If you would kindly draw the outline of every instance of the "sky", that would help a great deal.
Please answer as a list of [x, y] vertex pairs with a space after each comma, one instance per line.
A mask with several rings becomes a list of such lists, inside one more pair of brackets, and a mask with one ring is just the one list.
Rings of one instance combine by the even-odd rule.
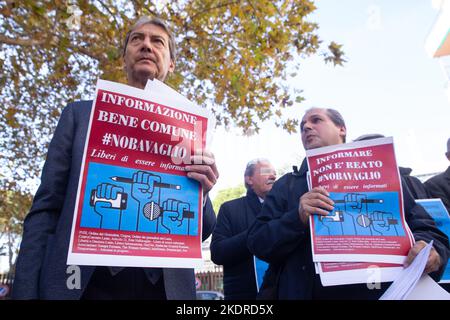
[[[309, 107], [330, 107], [339, 110], [346, 121], [348, 141], [366, 133], [379, 133], [393, 137], [398, 165], [413, 168], [412, 174], [417, 175], [444, 171], [449, 164], [445, 156], [446, 142], [450, 135], [450, 102], [445, 92], [446, 79], [437, 59], [428, 56], [425, 50], [425, 41], [438, 15], [438, 10], [433, 8], [431, 0], [371, 0], [322, 0], [316, 2], [317, 9], [308, 19], [319, 24], [318, 34], [325, 44], [334, 41], [342, 45], [347, 62], [342, 68], [323, 63], [323, 58], [316, 55], [302, 60], [300, 70], [295, 78], [290, 79], [290, 87], [303, 90], [305, 101], [292, 107], [286, 115], [300, 119]], [[212, 199], [218, 191], [242, 183], [246, 163], [253, 158], [264, 157], [269, 159], [277, 169], [290, 167], [300, 162], [305, 157], [299, 133], [290, 135], [270, 123], [265, 123], [259, 135], [250, 137], [243, 137], [237, 129], [226, 130], [222, 128], [216, 129], [212, 145], [220, 175], [219, 181], [211, 192]]]

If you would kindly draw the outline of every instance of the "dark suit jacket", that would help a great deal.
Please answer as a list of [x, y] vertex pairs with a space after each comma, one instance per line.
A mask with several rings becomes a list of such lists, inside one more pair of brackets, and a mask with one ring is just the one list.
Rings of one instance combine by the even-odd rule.
[[425, 186], [429, 194], [433, 198], [441, 198], [448, 212], [450, 212], [450, 165], [446, 171], [431, 178], [425, 182]]
[[[24, 222], [24, 232], [16, 267], [16, 272], [12, 295], [16, 299], [79, 299], [87, 285], [96, 266], [80, 266], [81, 272], [81, 289], [68, 290], [66, 282], [70, 274], [66, 274], [67, 266], [67, 257], [75, 203], [82, 159], [92, 104], [92, 101], [82, 101], [69, 104], [63, 111], [50, 145], [41, 178], [41, 184], [35, 196], [31, 209]], [[166, 295], [168, 299], [195, 299], [195, 279], [193, 269], [165, 268], [163, 272]], [[204, 209], [203, 222], [203, 240], [207, 238], [213, 230], [216, 220], [209, 198]]]
[[211, 246], [211, 258], [213, 262], [219, 265], [223, 265], [224, 273], [224, 278], [223, 282], [225, 299], [230, 300], [255, 299], [257, 291], [253, 256], [247, 248], [247, 237], [248, 229], [254, 221], [262, 206], [257, 196], [253, 191], [249, 190], [246, 196], [238, 199], [233, 200], [223, 203], [219, 211], [216, 227], [213, 232]]
[[411, 194], [414, 198], [415, 199], [425, 199], [429, 198], [429, 196], [425, 187], [421, 181], [417, 178], [413, 176], [410, 175], [413, 169], [404, 167], [399, 167], [399, 171], [402, 178], [411, 193]]
[[[304, 160], [298, 173], [288, 173], [275, 182], [272, 189], [266, 197], [263, 208], [248, 232], [248, 248], [258, 257], [269, 262], [269, 268], [264, 277], [263, 287], [268, 280], [278, 278], [276, 282], [276, 298], [281, 299], [378, 299], [389, 285], [383, 282], [381, 290], [369, 290], [366, 284], [360, 284], [322, 287], [318, 275], [316, 275], [312, 258], [310, 233], [309, 226], [304, 225], [300, 220], [299, 213], [299, 198], [308, 191], [307, 176], [308, 166]], [[443, 261], [447, 261], [449, 254], [449, 245], [447, 236], [438, 229], [432, 219], [422, 206], [416, 204], [411, 194], [402, 179], [403, 197], [405, 218], [413, 234], [416, 241], [423, 240], [427, 242], [434, 240], [433, 245]], [[430, 274], [435, 280], [440, 279], [444, 270], [445, 264], [438, 271]], [[260, 292], [261, 297], [265, 297], [263, 288]]]

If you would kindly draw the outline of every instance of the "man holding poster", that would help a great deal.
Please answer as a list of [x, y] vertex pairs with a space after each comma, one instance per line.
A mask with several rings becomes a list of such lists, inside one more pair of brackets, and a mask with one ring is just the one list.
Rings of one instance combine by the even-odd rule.
[[[13, 298], [20, 299], [195, 299], [194, 270], [188, 267], [166, 268], [145, 268], [142, 261], [137, 268], [132, 256], [119, 264], [95, 264], [95, 253], [81, 265], [67, 266], [69, 246], [72, 250], [71, 231], [78, 230], [77, 247], [86, 254], [90, 246], [117, 253], [121, 249], [130, 251], [132, 246], [142, 251], [142, 243], [160, 244], [163, 252], [168, 245], [163, 243], [164, 238], [148, 236], [160, 233], [187, 238], [192, 235], [200, 241], [210, 236], [215, 224], [215, 214], [207, 194], [219, 178], [213, 155], [208, 152], [195, 152], [165, 143], [175, 136], [189, 138], [190, 130], [159, 122], [151, 124], [149, 119], [158, 119], [167, 115], [188, 127], [193, 115], [177, 113], [175, 109], [155, 103], [152, 110], [141, 108], [146, 102], [141, 99], [97, 91], [96, 100], [71, 103], [64, 109], [50, 145], [39, 188], [30, 211], [25, 220], [23, 238], [17, 262]], [[145, 97], [144, 89], [149, 79], [165, 80], [175, 67], [175, 48], [174, 37], [165, 23], [159, 19], [143, 17], [137, 22], [126, 35], [123, 56], [129, 86], [116, 85], [129, 91], [131, 95]], [[139, 120], [139, 129], [148, 131], [135, 137], [120, 136], [120, 132], [137, 132], [138, 118], [123, 112], [133, 112], [138, 115], [149, 114]], [[102, 145], [92, 147], [87, 140], [95, 137], [95, 130], [106, 129], [111, 132], [102, 136]], [[203, 191], [191, 206], [187, 201], [186, 187]], [[119, 161], [125, 162], [138, 153], [149, 157], [135, 158], [133, 164], [137, 169], [112, 165]], [[169, 161], [181, 157], [190, 162], [177, 174], [172, 174], [180, 167]], [[154, 169], [155, 163], [150, 156], [161, 157], [169, 160]], [[90, 232], [88, 241], [81, 243], [83, 233]], [[203, 211], [202, 220], [195, 224], [191, 223]], [[163, 172], [169, 167], [173, 169], [170, 175]], [[135, 217], [127, 215], [132, 207]], [[119, 259], [120, 255], [111, 254], [111, 258]], [[78, 225], [72, 230], [72, 220]], [[95, 119], [91, 112], [95, 105]], [[131, 111], [131, 100], [136, 104]], [[94, 119], [97, 125], [90, 126]], [[92, 157], [98, 160], [88, 162]], [[110, 152], [114, 147], [117, 153]], [[113, 237], [104, 243], [108, 236]], [[143, 170], [146, 166], [152, 170]]]
[[[261, 298], [284, 299], [378, 299], [387, 287], [384, 283], [379, 289], [370, 287], [365, 284], [342, 285], [327, 287], [322, 286], [319, 276], [316, 274], [311, 246], [310, 216], [327, 217], [336, 205], [330, 198], [330, 192], [318, 186], [309, 191], [308, 184], [308, 166], [305, 158], [300, 168], [278, 180], [267, 197], [262, 210], [249, 232], [248, 241], [249, 250], [262, 259], [270, 263], [260, 294]], [[421, 207], [417, 206], [409, 193], [403, 193], [403, 199], [405, 218], [417, 243], [409, 250], [407, 246], [405, 265], [409, 264], [423, 247], [433, 239], [434, 246], [426, 267], [426, 273], [435, 272], [431, 275], [437, 278], [441, 276], [448, 254], [448, 238], [437, 229], [433, 221]], [[336, 110], [314, 108], [307, 111], [303, 118], [300, 126], [303, 145], [306, 150], [346, 143], [346, 126], [342, 117]], [[356, 209], [360, 200], [358, 195], [349, 195], [345, 200]], [[342, 234], [361, 232], [357, 227], [342, 232]], [[397, 230], [400, 234], [405, 231]], [[363, 226], [366, 221], [361, 221]], [[369, 229], [364, 228], [364, 233]]]

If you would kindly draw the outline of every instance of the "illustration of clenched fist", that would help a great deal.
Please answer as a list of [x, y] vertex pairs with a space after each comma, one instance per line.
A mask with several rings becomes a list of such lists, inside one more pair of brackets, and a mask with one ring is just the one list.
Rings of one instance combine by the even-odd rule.
[[161, 182], [161, 177], [144, 171], [138, 171], [133, 174], [132, 180], [132, 191], [131, 195], [134, 199], [140, 203], [145, 203], [149, 202], [152, 198], [154, 194], [158, 189], [157, 184]]

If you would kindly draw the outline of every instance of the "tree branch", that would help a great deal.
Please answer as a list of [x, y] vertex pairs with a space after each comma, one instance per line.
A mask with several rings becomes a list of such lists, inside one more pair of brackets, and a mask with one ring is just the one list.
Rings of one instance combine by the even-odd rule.
[[[44, 44], [48, 42], [48, 40], [44, 39], [43, 40], [29, 39], [25, 39], [11, 38], [0, 34], [0, 43], [17, 46], [25, 46], [23, 47], [32, 46], [39, 46]], [[100, 62], [105, 60], [105, 57], [92, 54], [88, 49], [80, 46], [72, 48], [73, 53], [74, 52], [78, 52], [91, 58]]]
[[120, 26], [114, 14], [107, 5], [102, 2], [104, 1], [98, 0], [97, 0], [102, 6], [110, 15], [114, 20], [116, 25], [116, 29], [118, 29]]
[[256, 7], [253, 4], [251, 0], [248, 1], [249, 4], [253, 9], [255, 13], [255, 17], [256, 17], [260, 26], [262, 25], [261, 21], [258, 15], [258, 11]]
[[78, 48], [73, 48], [73, 51], [78, 51], [83, 54], [91, 58], [100, 62], [105, 60], [104, 57], [102, 57], [96, 56], [89, 52], [89, 51], [82, 47], [76, 47]]
[[38, 46], [43, 44], [47, 42], [47, 40], [45, 39], [39, 40], [33, 39], [29, 39], [21, 38], [23, 39], [15, 38], [11, 38], [0, 34], [0, 43], [1, 43], [18, 46]]
[[205, 9], [205, 10], [197, 12], [196, 14], [189, 18], [192, 20], [199, 15], [203, 14], [210, 11], [224, 7], [234, 4], [237, 4], [241, 1], [232, 1], [230, 2], [218, 5], [214, 7], [210, 7]]

